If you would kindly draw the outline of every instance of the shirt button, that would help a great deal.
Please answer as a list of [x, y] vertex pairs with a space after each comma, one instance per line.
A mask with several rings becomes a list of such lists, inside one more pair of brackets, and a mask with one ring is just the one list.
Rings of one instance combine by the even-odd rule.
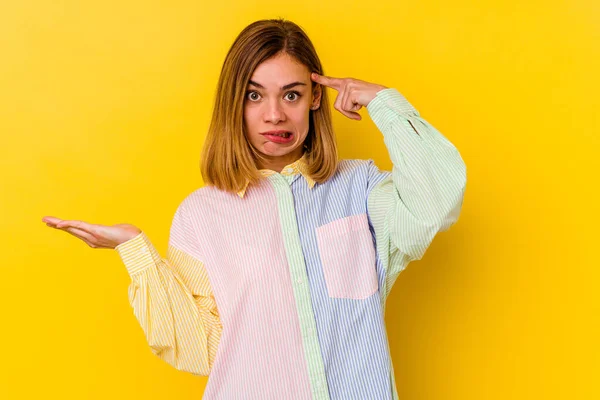
[[298, 278], [297, 281], [298, 284], [302, 284], [302, 279]]
[[286, 172], [291, 173], [293, 172], [293, 169], [292, 168], [288, 168], [287, 167]]

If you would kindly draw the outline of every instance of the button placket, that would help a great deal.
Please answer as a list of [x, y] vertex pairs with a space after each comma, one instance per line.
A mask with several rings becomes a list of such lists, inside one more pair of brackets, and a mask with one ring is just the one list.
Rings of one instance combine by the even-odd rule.
[[[290, 185], [286, 175], [278, 174], [270, 177], [276, 192], [279, 209], [280, 220], [285, 246], [290, 276], [300, 324], [301, 334], [304, 345], [304, 353], [307, 359], [310, 384], [314, 399], [330, 400], [326, 380], [324, 363], [321, 354], [320, 344], [317, 336], [315, 316], [313, 310], [307, 272], [295, 214], [294, 200]], [[294, 178], [295, 174], [290, 176]]]

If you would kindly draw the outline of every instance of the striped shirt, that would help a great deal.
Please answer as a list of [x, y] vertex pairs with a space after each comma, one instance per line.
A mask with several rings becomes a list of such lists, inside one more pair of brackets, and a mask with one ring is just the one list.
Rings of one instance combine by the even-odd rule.
[[179, 370], [209, 377], [203, 399], [398, 399], [384, 318], [386, 300], [397, 277], [410, 261], [421, 259], [437, 232], [445, 231], [459, 218], [466, 182], [466, 167], [456, 147], [419, 115], [418, 111], [394, 88], [381, 89], [366, 109], [382, 135], [393, 165], [392, 171], [381, 171], [372, 160], [340, 159], [335, 175], [322, 184], [314, 182], [306, 173], [306, 155], [280, 171], [262, 170], [265, 179], [234, 194], [209, 186], [199, 188], [184, 198], [173, 216], [166, 259], [161, 257], [144, 232], [115, 248], [130, 274], [129, 300], [153, 353]]

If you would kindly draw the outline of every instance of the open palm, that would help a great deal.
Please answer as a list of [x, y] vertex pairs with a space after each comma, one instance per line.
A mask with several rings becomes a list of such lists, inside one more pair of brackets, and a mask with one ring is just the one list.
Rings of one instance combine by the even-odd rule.
[[77, 220], [64, 220], [50, 216], [46, 216], [41, 219], [48, 226], [54, 228], [63, 230], [82, 240], [92, 248], [104, 248], [113, 249], [120, 244], [125, 242], [133, 238], [139, 234], [141, 230], [135, 226], [130, 224], [117, 224], [110, 226], [89, 223]]

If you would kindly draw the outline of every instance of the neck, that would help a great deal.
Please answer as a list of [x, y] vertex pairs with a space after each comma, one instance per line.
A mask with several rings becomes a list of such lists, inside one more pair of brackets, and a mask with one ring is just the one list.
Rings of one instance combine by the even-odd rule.
[[286, 166], [296, 161], [302, 157], [304, 153], [304, 149], [300, 148], [293, 152], [285, 155], [284, 156], [274, 157], [265, 156], [264, 159], [260, 159], [258, 162], [258, 169], [267, 169], [272, 170], [277, 172], [281, 172], [284, 168]]

